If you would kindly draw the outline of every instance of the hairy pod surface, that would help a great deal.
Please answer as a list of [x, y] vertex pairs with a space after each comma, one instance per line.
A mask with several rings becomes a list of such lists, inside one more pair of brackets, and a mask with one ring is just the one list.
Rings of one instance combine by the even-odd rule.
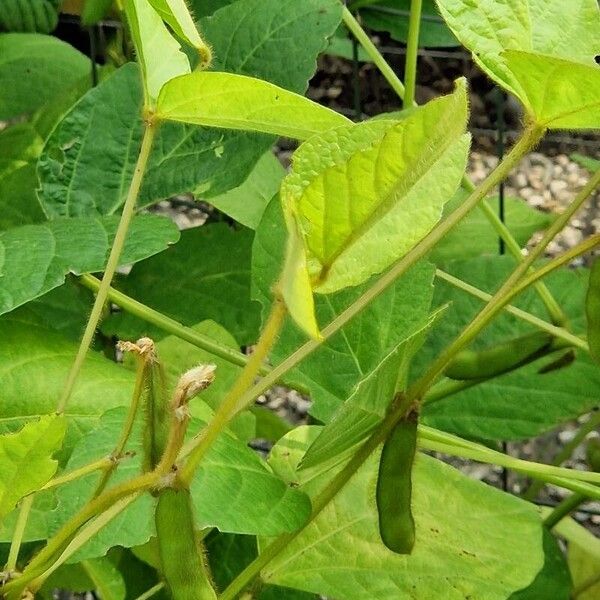
[[160, 492], [155, 514], [155, 519], [163, 576], [174, 600], [216, 600], [217, 596], [212, 584], [209, 568], [206, 563], [202, 549], [196, 538], [190, 493], [188, 489], [178, 489], [168, 488]]
[[447, 377], [457, 380], [464, 380], [481, 379], [494, 377], [530, 363], [543, 355], [549, 348], [553, 338], [550, 334], [540, 331], [522, 336], [497, 345], [491, 348], [480, 351], [466, 350], [460, 352], [448, 366], [444, 373]]
[[379, 527], [381, 538], [386, 547], [398, 554], [411, 554], [415, 541], [415, 524], [412, 512], [411, 502], [412, 494], [412, 469], [416, 453], [418, 414], [413, 411], [396, 425], [388, 437], [384, 444], [380, 460], [376, 494], [376, 498], [379, 520]]

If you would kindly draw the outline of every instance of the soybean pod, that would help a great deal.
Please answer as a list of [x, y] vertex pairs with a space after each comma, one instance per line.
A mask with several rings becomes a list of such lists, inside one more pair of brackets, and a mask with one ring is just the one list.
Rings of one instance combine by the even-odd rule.
[[451, 379], [460, 380], [467, 380], [486, 379], [503, 374], [534, 361], [544, 355], [551, 349], [553, 338], [549, 333], [539, 331], [501, 343], [491, 348], [480, 351], [466, 350], [460, 352], [445, 370], [445, 375]]
[[173, 600], [216, 600], [217, 595], [213, 586], [209, 569], [206, 563], [202, 546], [196, 538], [190, 493], [188, 489], [177, 489], [169, 488], [160, 492], [155, 513], [157, 536], [163, 577]]
[[590, 349], [590, 353], [596, 362], [600, 362], [600, 260], [596, 259], [591, 269], [586, 300], [587, 332], [588, 344]]
[[386, 440], [381, 454], [377, 484], [376, 497], [379, 521], [379, 527], [381, 538], [386, 547], [397, 554], [411, 554], [415, 541], [415, 524], [412, 512], [411, 502], [412, 494], [412, 469], [416, 452], [418, 415], [413, 411], [396, 425]]

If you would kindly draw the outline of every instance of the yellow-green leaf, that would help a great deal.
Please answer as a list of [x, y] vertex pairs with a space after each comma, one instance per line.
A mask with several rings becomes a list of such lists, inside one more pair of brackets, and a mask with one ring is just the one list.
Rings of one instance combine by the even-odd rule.
[[60, 447], [66, 431], [66, 422], [63, 416], [43, 416], [37, 421], [26, 424], [21, 430], [0, 436], [0, 520], [6, 516], [22, 498], [31, 493], [38, 490], [52, 478], [56, 471], [58, 462], [51, 457]]
[[202, 38], [195, 24], [185, 0], [148, 0], [155, 10], [179, 37], [198, 50], [202, 63], [208, 62], [210, 57], [210, 50]]
[[473, 54], [475, 60], [489, 76], [521, 100], [532, 118], [542, 125], [552, 129], [583, 129], [600, 127], [598, 96], [600, 88], [600, 72], [594, 60], [600, 49], [600, 10], [597, 0], [498, 0], [437, 0], [440, 12], [456, 36]]
[[165, 84], [158, 99], [158, 116], [162, 119], [185, 122], [198, 125], [238, 130], [255, 131], [303, 140], [332, 128], [350, 124], [349, 119], [304, 97], [262, 80], [236, 74], [216, 72], [195, 72], [177, 78]]
[[[538, 54], [516, 51], [508, 51], [503, 54], [507, 65], [516, 78], [524, 82], [522, 100], [531, 110], [539, 123], [551, 129], [600, 129], [600, 67], [576, 63], [556, 58], [550, 58]], [[597, 50], [600, 52], [600, 42]]]
[[329, 293], [360, 284], [388, 267], [404, 255], [426, 236], [440, 219], [444, 205], [456, 191], [465, 169], [470, 137], [464, 134], [467, 117], [467, 101], [465, 84], [460, 80], [454, 93], [433, 101], [399, 121], [378, 120], [335, 129], [308, 140], [295, 153], [291, 172], [282, 183], [281, 195], [291, 240], [283, 280], [282, 293], [292, 316], [305, 331], [314, 337], [316, 324], [309, 312], [312, 292]]
[[187, 57], [182, 51], [180, 45], [170, 33], [159, 15], [150, 4], [148, 0], [125, 0], [124, 6], [141, 67], [143, 76], [146, 107], [152, 107], [161, 89], [166, 82], [175, 77], [190, 72], [190, 65]]

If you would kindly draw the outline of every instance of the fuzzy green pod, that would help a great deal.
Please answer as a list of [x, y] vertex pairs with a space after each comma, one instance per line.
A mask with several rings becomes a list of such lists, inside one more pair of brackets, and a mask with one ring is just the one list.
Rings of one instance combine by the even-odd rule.
[[386, 547], [397, 554], [411, 554], [415, 541], [415, 524], [412, 512], [411, 502], [412, 494], [412, 469], [416, 453], [418, 414], [413, 411], [396, 425], [386, 440], [381, 454], [377, 484], [376, 497], [379, 521], [379, 527], [381, 538]]
[[210, 572], [205, 559], [203, 549], [196, 539], [190, 493], [188, 489], [178, 489], [168, 488], [160, 492], [155, 513], [155, 519], [162, 571], [165, 581], [174, 600], [216, 600], [217, 596], [212, 583]]
[[600, 362], [600, 260], [596, 259], [591, 269], [586, 300], [587, 332], [587, 337], [591, 355], [596, 362]]
[[158, 358], [153, 342], [147, 338], [143, 338], [137, 342], [138, 346], [146, 344], [151, 355], [147, 363], [147, 368], [145, 378], [145, 386], [141, 401], [144, 412], [145, 420], [143, 434], [144, 460], [144, 471], [152, 471], [160, 462], [168, 443], [171, 420], [167, 392], [165, 371]]
[[457, 380], [466, 380], [485, 379], [500, 375], [525, 365], [543, 356], [551, 346], [553, 338], [549, 333], [537, 331], [530, 334], [519, 337], [497, 345], [491, 348], [480, 351], [465, 350], [459, 353], [446, 369], [444, 373], [447, 377]]

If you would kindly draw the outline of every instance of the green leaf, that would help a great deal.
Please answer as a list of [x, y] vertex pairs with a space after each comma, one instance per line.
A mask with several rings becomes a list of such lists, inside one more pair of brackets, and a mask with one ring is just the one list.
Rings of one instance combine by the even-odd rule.
[[[575, 589], [593, 582], [600, 572], [600, 541], [595, 535], [571, 518], [564, 518], [553, 530], [568, 541], [567, 560]], [[600, 590], [600, 581], [588, 587], [586, 591], [576, 596], [577, 600], [595, 600]]]
[[264, 212], [271, 199], [278, 193], [285, 171], [278, 160], [271, 152], [267, 152], [260, 159], [246, 180], [239, 186], [219, 196], [211, 198], [209, 202], [214, 206], [243, 225], [252, 229], [257, 229]]
[[72, 86], [83, 77], [89, 74], [91, 67], [89, 59], [70, 45], [54, 37], [31, 33], [0, 34], [0, 79], [3, 83], [0, 93], [0, 120], [6, 120], [23, 114], [27, 114], [41, 107], [67, 87]]
[[[310, 413], [320, 421], [328, 422], [342, 402], [348, 398], [357, 383], [377, 366], [394, 348], [420, 330], [428, 319], [431, 299], [433, 268], [427, 264], [418, 264], [375, 300], [341, 330], [305, 359], [285, 377], [288, 383], [309, 391], [313, 402]], [[280, 202], [275, 199], [269, 206], [256, 233], [252, 256], [253, 295], [265, 308], [264, 317], [271, 301], [271, 290], [282, 264], [286, 236]], [[323, 326], [330, 322], [370, 287], [368, 283], [333, 294], [316, 296], [316, 311], [319, 324]], [[289, 320], [270, 356], [274, 364], [281, 362], [307, 340], [306, 336]]]
[[600, 88], [600, 73], [594, 60], [600, 46], [600, 11], [596, 0], [574, 0], [568, 4], [560, 0], [508, 0], [501, 3], [490, 0], [475, 2], [468, 0], [437, 0], [442, 15], [456, 36], [473, 54], [475, 60], [489, 76], [519, 98], [530, 114], [538, 123], [551, 129], [569, 128], [574, 129], [597, 128], [600, 122], [600, 106], [598, 99]]
[[212, 127], [266, 133], [303, 140], [311, 136], [350, 123], [347, 118], [306, 98], [265, 81], [241, 75], [217, 72], [196, 72], [168, 81], [162, 88], [157, 104], [157, 118]]
[[[125, 199], [142, 140], [141, 102], [142, 94], [139, 72], [135, 64], [127, 64], [89, 92], [71, 109], [49, 137], [38, 163], [38, 176], [40, 180], [40, 200], [48, 217], [108, 214], [118, 213]], [[193, 190], [207, 197], [219, 194], [242, 183], [258, 159], [271, 145], [271, 138], [243, 133], [212, 130], [172, 123], [164, 123], [158, 131], [140, 193], [139, 204], [145, 206], [176, 194]], [[113, 109], [116, 104], [120, 107], [117, 115]]]
[[[292, 317], [310, 334], [315, 335], [315, 322], [302, 316], [310, 313], [312, 291], [328, 293], [363, 283], [369, 277], [384, 270], [414, 247], [439, 221], [444, 205], [455, 193], [465, 169], [470, 138], [464, 132], [467, 116], [467, 102], [464, 82], [459, 81], [455, 93], [429, 103], [400, 121], [373, 121], [335, 130], [307, 141], [294, 154], [292, 170], [282, 184], [281, 196], [291, 237], [282, 291]], [[310, 288], [298, 290], [299, 275], [310, 280]], [[306, 259], [301, 260], [298, 245], [303, 242]], [[287, 280], [292, 280], [293, 285], [286, 288]]]
[[369, 436], [384, 418], [396, 392], [405, 388], [411, 360], [422, 344], [429, 329], [435, 320], [435, 315], [418, 331], [395, 348], [372, 370], [364, 375], [354, 388], [349, 397], [340, 406], [331, 420], [323, 429], [318, 437], [308, 450], [301, 464], [301, 468], [310, 468], [331, 460], [343, 460], [349, 451], [353, 450]]
[[[193, 20], [185, 0], [148, 0], [154, 9], [169, 26], [174, 32], [178, 36], [200, 52], [201, 58], [207, 51], [206, 46], [199, 33]], [[204, 61], [207, 57], [208, 56], [204, 56]]]
[[36, 194], [36, 181], [35, 164], [43, 146], [43, 140], [31, 125], [23, 123], [8, 128], [0, 133], [0, 231], [13, 226], [34, 223], [46, 220]]
[[[86, 95], [58, 126], [46, 145], [38, 168], [42, 191], [40, 198], [47, 214], [53, 216], [111, 214], [120, 210], [131, 179], [142, 138], [141, 103], [142, 94], [139, 73], [134, 65], [126, 65]], [[239, 0], [201, 23], [201, 28], [215, 55], [215, 64], [220, 70], [257, 77], [302, 94], [316, 67], [316, 57], [340, 22], [341, 6], [337, 0]], [[241, 185], [247, 178], [258, 160], [275, 141], [271, 136], [234, 131], [210, 129], [176, 123], [164, 123], [159, 129], [142, 186], [139, 204], [144, 206], [180, 193], [193, 192], [208, 200]], [[273, 48], [286, 53], [286, 61], [272, 61]]]
[[[219, 437], [201, 465], [191, 486], [197, 528], [201, 529], [215, 527], [222, 531], [239, 533], [275, 535], [296, 529], [306, 522], [311, 509], [309, 500], [302, 492], [292, 489], [272, 473], [268, 467], [255, 453], [226, 431]], [[144, 544], [154, 535], [154, 499], [148, 493], [139, 498], [101, 531], [72, 558], [73, 562], [104, 555], [109, 548], [117, 545], [128, 547]], [[109, 411], [103, 415], [98, 427], [79, 442], [74, 450], [66, 470], [71, 470], [105, 456], [113, 450], [126, 416], [126, 409], [120, 408]], [[60, 504], [54, 514], [53, 530], [67, 520], [88, 498], [100, 478], [97, 473], [79, 479], [59, 488], [57, 495]], [[127, 449], [136, 455], [125, 459], [111, 480], [111, 484], [131, 478], [140, 472], [142, 451], [141, 442], [142, 423], [138, 420]], [[204, 420], [192, 419], [191, 433], [195, 433], [206, 424]], [[205, 412], [206, 417], [212, 415], [211, 411]]]
[[[327, 48], [327, 41], [341, 22], [342, 8], [339, 0], [238, 0], [232, 4], [224, 0], [213, 0], [212, 4], [230, 4], [215, 13], [212, 17], [201, 20], [201, 28], [208, 41], [214, 46], [214, 70], [257, 77], [302, 95], [308, 87], [308, 82], [316, 69], [316, 57]], [[202, 6], [195, 9], [197, 15], [206, 9]], [[206, 5], [206, 0], [196, 0], [196, 4]], [[274, 58], [285, 57], [283, 61]]]
[[93, 590], [99, 594], [101, 600], [125, 600], [126, 594], [125, 583], [120, 573], [110, 560], [105, 557], [98, 559], [83, 561], [82, 566], [93, 584]]
[[[600, 129], [600, 70], [597, 65], [591, 66], [557, 58], [551, 58], [531, 53], [515, 51], [508, 51], [504, 53], [507, 66], [517, 79], [526, 83], [521, 99], [534, 115], [539, 124], [550, 129]], [[600, 27], [600, 19], [596, 19], [596, 27]]]
[[[322, 512], [261, 571], [263, 581], [348, 600], [362, 599], [395, 600], [399, 598], [443, 598], [449, 600], [471, 598], [501, 599], [530, 584], [543, 565], [542, 530], [540, 518], [532, 505], [478, 482], [472, 481], [454, 469], [428, 456], [418, 454], [413, 471], [413, 511], [416, 524], [416, 543], [411, 555], [397, 555], [386, 549], [379, 537], [374, 493], [380, 451], [373, 454]], [[307, 445], [318, 433], [314, 428], [300, 427], [289, 434], [276, 445], [269, 460], [275, 471], [297, 483], [312, 497], [330, 481], [337, 469], [322, 472], [294, 471]]]
[[189, 0], [189, 4], [196, 18], [204, 17], [212, 14], [218, 10], [233, 3], [237, 3], [241, 0]]
[[[59, 218], [43, 224], [13, 228], [0, 233], [0, 314], [7, 312], [61, 285], [69, 272], [79, 274], [100, 271], [104, 268], [118, 223], [118, 217], [90, 218]], [[141, 260], [158, 252], [177, 241], [179, 233], [175, 225], [169, 220], [161, 217], [147, 215], [134, 218], [132, 223], [121, 259], [119, 264], [124, 265]]]
[[20, 430], [14, 433], [6, 433], [0, 437], [0, 521], [12, 510], [21, 499], [32, 492], [37, 491], [50, 480], [55, 473], [58, 465], [57, 461], [52, 459], [53, 454], [61, 447], [66, 429], [66, 422], [63, 416], [46, 416], [41, 418], [36, 422], [28, 423]]
[[124, 5], [125, 11], [143, 75], [142, 78], [144, 86], [146, 108], [153, 107], [164, 84], [173, 78], [190, 72], [190, 66], [187, 56], [183, 52], [180, 45], [173, 37], [154, 8], [150, 4], [149, 0], [125, 0]]
[[[354, 60], [354, 44], [349, 33], [345, 27], [339, 27], [329, 41], [329, 45], [327, 46], [326, 53], [330, 55], [336, 56], [350, 60]], [[364, 62], [370, 62], [371, 60], [369, 56], [361, 46], [358, 46], [357, 50], [358, 54], [358, 60]]]
[[[471, 439], [498, 440], [524, 439], [543, 433], [590, 410], [600, 402], [600, 373], [587, 354], [580, 352], [574, 364], [563, 369], [539, 375], [538, 370], [553, 358], [541, 360], [519, 370], [480, 384], [424, 407], [421, 418], [424, 423]], [[423, 368], [453, 339], [483, 306], [481, 301], [439, 280], [436, 284], [435, 305], [452, 304], [437, 328], [435, 336], [430, 337], [422, 352], [417, 355], [414, 365]], [[559, 271], [546, 279], [549, 289], [569, 318], [569, 322], [575, 333], [585, 331], [583, 308], [589, 272], [585, 269]], [[448, 264], [446, 268], [453, 275], [492, 294], [515, 267], [512, 257], [482, 257]], [[489, 325], [473, 344], [473, 350], [479, 350], [530, 332], [533, 328], [508, 313], [503, 313]], [[547, 319], [545, 307], [533, 289], [529, 290], [514, 301], [515, 306]]]
[[125, 600], [126, 596], [125, 582], [122, 575], [110, 559], [105, 556], [97, 559], [82, 561], [82, 563], [63, 565], [51, 575], [44, 585], [45, 589], [54, 590], [58, 588], [65, 589], [71, 592], [81, 593], [95, 591], [99, 596], [101, 600]]
[[[66, 376], [77, 351], [78, 343], [70, 340], [49, 328], [28, 320], [22, 315], [17, 319], [13, 314], [0, 318], [0, 339], [4, 340], [0, 348], [0, 362], [3, 366], [0, 381], [2, 392], [0, 399], [0, 432], [12, 432], [30, 421], [53, 411], [64, 384]], [[96, 352], [90, 352], [86, 358], [83, 369], [65, 414], [69, 423], [66, 445], [67, 451], [73, 442], [85, 432], [94, 427], [100, 415], [111, 407], [126, 405], [130, 400], [135, 377], [127, 370]]]
[[[135, 266], [119, 287], [127, 294], [188, 326], [192, 326], [206, 319], [213, 320], [230, 332], [240, 344], [247, 345], [256, 341], [259, 327], [259, 308], [250, 298], [250, 255], [252, 240], [252, 231], [245, 229], [235, 231], [222, 222], [182, 231], [180, 242], [165, 252]], [[127, 314], [123, 313], [112, 318], [105, 326], [105, 331], [116, 332], [124, 339], [135, 339], [143, 334], [158, 338], [163, 336], [162, 332]], [[165, 287], [155, 285], [157, 281], [169, 282], [169, 292], [165, 294]]]
[[92, 292], [75, 282], [74, 278], [68, 278], [64, 284], [27, 303], [11, 312], [10, 318], [57, 331], [74, 342], [79, 342], [86, 325], [93, 303], [94, 298]]
[[56, 26], [58, 22], [58, 13], [60, 5], [60, 0], [4, 0], [0, 14], [0, 29], [16, 32], [31, 32], [50, 33]]
[[543, 534], [543, 545], [545, 558], [543, 567], [530, 586], [511, 595], [509, 600], [546, 600], [550, 597], [554, 600], [569, 600], [571, 596], [572, 583], [571, 578], [564, 554], [553, 535], [545, 528]]
[[[455, 259], [465, 259], [485, 254], [497, 254], [499, 246], [498, 235], [482, 211], [474, 210], [443, 238], [428, 255], [428, 259], [438, 264], [442, 264]], [[551, 215], [537, 210], [529, 206], [522, 199], [507, 197], [504, 201], [504, 221], [518, 243], [521, 247], [525, 246], [534, 233], [549, 226], [553, 219]], [[444, 213], [449, 214], [459, 206], [466, 197], [467, 193], [460, 189], [453, 199], [445, 205]], [[499, 208], [499, 198], [485, 200], [492, 209], [497, 213]], [[464, 240], [470, 240], [467, 245]]]
[[[224, 590], [231, 582], [258, 554], [257, 543], [255, 537], [216, 533], [207, 539], [206, 546], [213, 576], [218, 588]], [[276, 586], [262, 586], [256, 600], [316, 600], [315, 595]]]
[[[372, 6], [366, 6], [359, 11], [364, 22], [369, 28], [379, 31], [388, 31], [392, 38], [405, 44], [408, 38], [409, 16], [411, 0], [379, 0]], [[419, 47], [451, 47], [459, 45], [455, 37], [445, 24], [439, 17], [434, 0], [424, 0], [422, 7], [422, 17], [419, 32]]]

